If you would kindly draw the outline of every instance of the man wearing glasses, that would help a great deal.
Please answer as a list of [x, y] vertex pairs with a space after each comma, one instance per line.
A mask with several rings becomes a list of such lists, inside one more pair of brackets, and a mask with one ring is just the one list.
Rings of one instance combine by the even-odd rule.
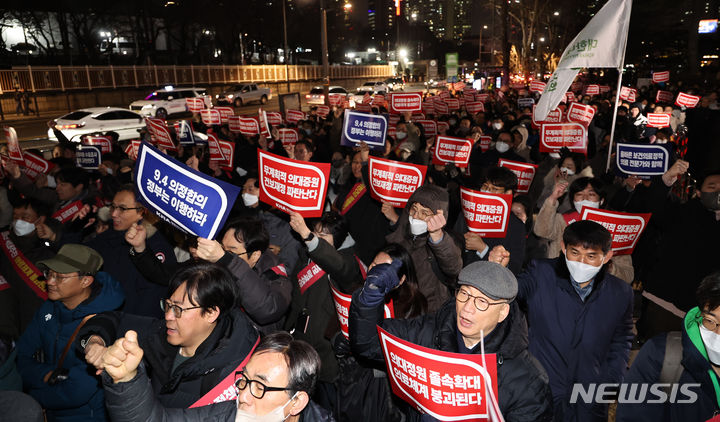
[[309, 401], [317, 380], [317, 375], [321, 362], [318, 354], [310, 345], [284, 332], [275, 332], [264, 337], [243, 369], [235, 372], [235, 384], [236, 400], [190, 409], [168, 409], [146, 392], [149, 387], [144, 365], [139, 365], [144, 352], [137, 342], [137, 333], [128, 330], [124, 338], [118, 339], [107, 351], [102, 358], [105, 374], [103, 378], [106, 394], [106, 404], [112, 420], [116, 422], [155, 420], [178, 421], [195, 421], [216, 420], [220, 421], [315, 422], [335, 421], [328, 411]]
[[[515, 300], [518, 290], [517, 280], [509, 270], [494, 262], [478, 261], [463, 268], [458, 277], [459, 287], [454, 298], [446, 302], [437, 312], [408, 320], [382, 319], [383, 296], [399, 285], [395, 263], [376, 265], [370, 270], [364, 287], [356, 292], [351, 303], [349, 320], [350, 340], [353, 352], [367, 359], [382, 361], [383, 357], [376, 328], [376, 324], [394, 335], [418, 345], [448, 352], [472, 354], [480, 353], [483, 342], [486, 353], [496, 353], [498, 357], [498, 398], [501, 411], [506, 421], [546, 421], [552, 418], [552, 401], [546, 373], [537, 361], [528, 351], [528, 334], [526, 321]], [[433, 421], [428, 415], [421, 416], [412, 410], [410, 420]]]
[[23, 379], [24, 389], [46, 409], [48, 420], [106, 421], [102, 388], [98, 387], [98, 379], [86, 370], [87, 364], [70, 349], [78, 327], [92, 314], [116, 309], [120, 307], [124, 299], [122, 288], [108, 273], [98, 271], [103, 264], [101, 256], [89, 247], [76, 244], [68, 244], [63, 246], [53, 258], [39, 261], [38, 265], [45, 273], [47, 299], [39, 309], [18, 342], [17, 348], [18, 354], [17, 365]]

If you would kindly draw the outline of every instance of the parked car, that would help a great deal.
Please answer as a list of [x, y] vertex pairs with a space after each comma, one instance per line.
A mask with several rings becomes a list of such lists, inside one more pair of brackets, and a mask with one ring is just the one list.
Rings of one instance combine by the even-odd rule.
[[384, 82], [378, 81], [372, 82], [367, 82], [362, 85], [355, 90], [358, 92], [369, 92], [371, 93], [377, 91], [388, 91], [388, 87]]
[[[324, 91], [324, 86], [314, 86], [306, 96], [306, 100], [309, 105], [320, 105], [325, 104]], [[329, 86], [329, 94], [343, 94], [347, 98], [349, 94], [346, 89], [340, 86]]]
[[[145, 124], [144, 117], [138, 113], [121, 108], [113, 107], [96, 107], [77, 110], [55, 119], [55, 129], [60, 130], [66, 138], [72, 142], [80, 142], [80, 136], [88, 134], [113, 131], [119, 135], [118, 140], [126, 140], [138, 138], [138, 130], [145, 128]], [[53, 141], [58, 141], [57, 137], [52, 129], [48, 129], [48, 138]]]
[[240, 107], [251, 102], [256, 101], [264, 104], [273, 97], [270, 88], [259, 88], [255, 83], [250, 83], [246, 84], [241, 84], [233, 86], [231, 89], [215, 96], [218, 104], [230, 104], [236, 107]]
[[170, 86], [166, 86], [165, 89], [154, 91], [143, 100], [136, 101], [130, 104], [130, 110], [136, 111], [145, 116], [155, 117], [164, 119], [171, 114], [187, 112], [186, 98], [199, 97], [204, 97], [207, 106], [209, 107], [209, 97], [207, 97], [205, 88], [177, 88]]
[[386, 84], [389, 90], [393, 91], [404, 90], [405, 88], [405, 83], [402, 77], [396, 77], [394, 78], [389, 78], [385, 80], [385, 84]]

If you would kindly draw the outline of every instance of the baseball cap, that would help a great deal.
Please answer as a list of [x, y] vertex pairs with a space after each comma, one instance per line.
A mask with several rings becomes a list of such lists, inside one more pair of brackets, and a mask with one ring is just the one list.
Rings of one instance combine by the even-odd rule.
[[37, 262], [39, 265], [61, 274], [76, 272], [91, 274], [95, 274], [99, 270], [103, 263], [103, 259], [100, 254], [91, 248], [80, 244], [66, 244], [60, 248], [55, 257]]
[[476, 261], [463, 268], [458, 276], [458, 284], [462, 285], [466, 285], [474, 287], [492, 299], [497, 300], [504, 300], [511, 301], [515, 299], [518, 291], [518, 286], [517, 281], [513, 273], [503, 266], [494, 262], [484, 261]]

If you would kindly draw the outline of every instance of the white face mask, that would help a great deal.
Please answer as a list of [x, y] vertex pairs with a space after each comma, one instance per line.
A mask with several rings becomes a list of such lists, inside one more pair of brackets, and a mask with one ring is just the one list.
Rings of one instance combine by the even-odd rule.
[[569, 176], [571, 176], [575, 174], [576, 173], [572, 170], [566, 167], [561, 167], [560, 170], [563, 173]]
[[591, 265], [576, 261], [569, 261], [565, 256], [565, 261], [573, 281], [578, 284], [587, 282], [593, 279], [603, 266], [601, 265], [596, 267]]
[[578, 213], [580, 213], [583, 207], [587, 206], [585, 207], [599, 208], [600, 203], [598, 202], [591, 201], [587, 200], [581, 200], [583, 201], [578, 201], [574, 202], [574, 206]]
[[396, 132], [396, 138], [399, 140], [405, 139], [407, 135], [407, 133], [403, 132]]
[[426, 233], [428, 229], [427, 224], [424, 220], [415, 219], [409, 215], [410, 230], [413, 235], [417, 236]]
[[499, 130], [502, 129], [503, 125], [503, 123], [499, 123], [495, 122], [497, 123], [493, 123], [492, 126], [495, 130]]
[[[281, 422], [286, 420], [290, 415], [284, 416], [284, 407], [289, 403], [298, 395], [297, 391], [286, 403], [274, 409], [270, 412], [262, 416], [258, 416], [244, 411], [238, 408], [236, 413], [235, 422]], [[239, 403], [239, 395], [235, 402]]]
[[56, 188], [57, 184], [56, 183], [55, 177], [51, 175], [48, 175], [47, 178], [47, 186], [50, 188]]
[[27, 235], [31, 233], [36, 229], [35, 224], [22, 220], [15, 220], [12, 224], [14, 233], [18, 236], [23, 236]]
[[510, 147], [508, 143], [500, 141], [498, 141], [497, 143], [496, 141], [495, 147], [498, 152], [503, 153], [508, 151]]
[[254, 195], [249, 193], [244, 193], [241, 195], [242, 199], [245, 206], [249, 207], [254, 205], [258, 203], [259, 199], [258, 195]]
[[701, 324], [699, 324], [700, 332], [701, 336], [707, 352], [710, 362], [716, 365], [720, 365], [720, 335], [714, 332], [707, 329]]

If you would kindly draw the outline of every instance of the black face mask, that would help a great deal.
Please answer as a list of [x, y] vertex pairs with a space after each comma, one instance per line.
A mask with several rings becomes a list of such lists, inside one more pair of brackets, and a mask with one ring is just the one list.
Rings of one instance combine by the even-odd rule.
[[716, 211], [720, 210], [720, 190], [715, 192], [700, 192], [700, 200], [703, 205], [708, 209], [712, 211]]

